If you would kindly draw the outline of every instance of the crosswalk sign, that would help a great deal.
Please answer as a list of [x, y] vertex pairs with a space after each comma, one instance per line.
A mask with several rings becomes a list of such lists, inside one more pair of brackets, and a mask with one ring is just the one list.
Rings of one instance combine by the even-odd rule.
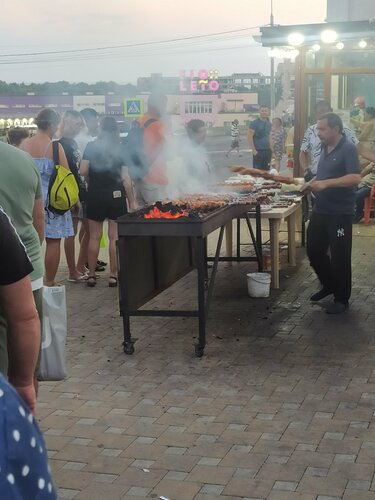
[[143, 116], [144, 112], [143, 99], [124, 99], [124, 116], [127, 117], [138, 117]]

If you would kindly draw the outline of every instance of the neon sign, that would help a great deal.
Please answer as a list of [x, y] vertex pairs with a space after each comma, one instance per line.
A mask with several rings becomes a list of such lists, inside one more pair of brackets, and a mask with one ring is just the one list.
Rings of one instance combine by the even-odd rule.
[[185, 92], [189, 91], [193, 92], [206, 91], [210, 91], [214, 92], [219, 90], [220, 86], [218, 79], [218, 70], [214, 70], [201, 69], [196, 74], [194, 70], [187, 71], [181, 70], [179, 74], [180, 78], [180, 83], [179, 88], [180, 92]]

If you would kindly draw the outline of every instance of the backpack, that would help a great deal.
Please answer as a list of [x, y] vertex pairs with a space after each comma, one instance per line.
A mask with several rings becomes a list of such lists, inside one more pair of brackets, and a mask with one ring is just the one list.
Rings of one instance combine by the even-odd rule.
[[48, 189], [48, 200], [46, 206], [47, 210], [57, 215], [62, 215], [73, 207], [79, 200], [79, 189], [75, 178], [72, 172], [59, 164], [59, 144], [56, 140], [52, 142], [54, 168], [50, 178]]
[[142, 126], [138, 125], [130, 130], [124, 142], [124, 162], [127, 167], [128, 165], [129, 174], [132, 179], [140, 179], [146, 176], [150, 167], [150, 165], [146, 158], [144, 148], [144, 130], [158, 119], [150, 118]]

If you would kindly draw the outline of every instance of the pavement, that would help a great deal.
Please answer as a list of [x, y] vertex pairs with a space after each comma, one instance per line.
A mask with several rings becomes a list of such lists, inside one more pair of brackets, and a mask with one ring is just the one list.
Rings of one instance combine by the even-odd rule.
[[[46, 439], [54, 480], [61, 499], [136, 500], [147, 498], [178, 500], [255, 499], [284, 500], [366, 500], [375, 498], [375, 340], [374, 252], [375, 223], [367, 227], [354, 225], [353, 290], [350, 310], [339, 316], [327, 316], [320, 304], [312, 305], [308, 298], [318, 287], [302, 247], [298, 252], [298, 267], [282, 270], [280, 290], [273, 290], [269, 298], [253, 300], [247, 296], [245, 274], [255, 268], [252, 263], [220, 264], [207, 327], [207, 344], [203, 359], [195, 358], [193, 346], [197, 335], [197, 320], [177, 318], [132, 318], [132, 333], [137, 339], [134, 356], [126, 356], [122, 350], [122, 324], [119, 316], [117, 290], [108, 288], [105, 273], [92, 290], [81, 284], [66, 283], [67, 291], [69, 330], [67, 346], [68, 378], [61, 382], [42, 383], [38, 400], [37, 416]], [[195, 300], [195, 274], [191, 273], [153, 301], [153, 306], [190, 307]], [[64, 262], [58, 275], [62, 280], [67, 276]]]

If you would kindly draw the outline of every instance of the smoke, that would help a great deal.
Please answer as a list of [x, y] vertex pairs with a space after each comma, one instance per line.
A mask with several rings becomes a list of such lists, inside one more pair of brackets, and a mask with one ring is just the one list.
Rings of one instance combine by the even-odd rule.
[[195, 143], [188, 136], [175, 137], [167, 144], [167, 173], [169, 182], [167, 188], [167, 197], [172, 198], [182, 194], [197, 193], [206, 193], [214, 191], [217, 180], [210, 162], [207, 151], [204, 145]]

